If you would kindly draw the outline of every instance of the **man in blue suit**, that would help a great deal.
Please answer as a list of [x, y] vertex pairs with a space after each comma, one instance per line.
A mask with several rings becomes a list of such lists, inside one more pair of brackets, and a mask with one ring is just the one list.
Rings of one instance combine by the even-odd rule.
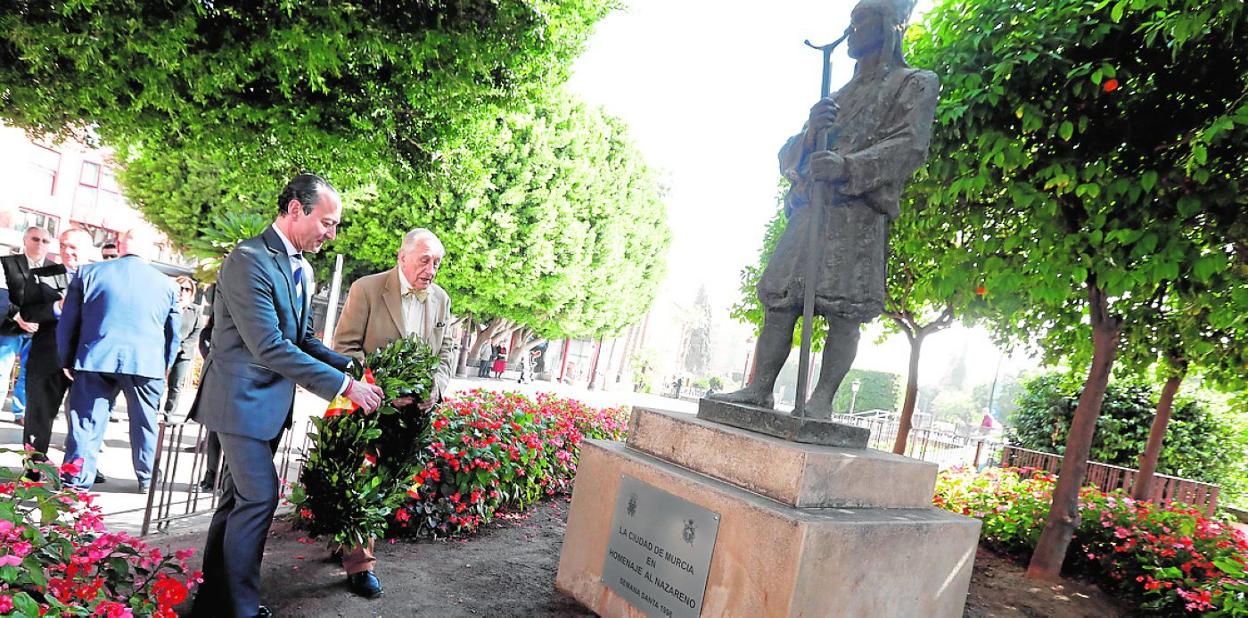
[[157, 445], [157, 408], [165, 386], [165, 377], [177, 351], [180, 320], [175, 283], [146, 261], [155, 251], [154, 233], [137, 227], [119, 238], [120, 259], [83, 266], [68, 287], [57, 329], [57, 352], [73, 384], [70, 390], [70, 425], [66, 445], [66, 463], [82, 458], [82, 470], [66, 479], [67, 484], [89, 490], [96, 477], [96, 462], [112, 405], [119, 392], [125, 397], [130, 425], [132, 460], [140, 491], [148, 492]]
[[302, 173], [289, 182], [278, 197], [278, 218], [259, 236], [241, 242], [221, 266], [214, 300], [212, 342], [191, 416], [218, 435], [225, 463], [221, 499], [209, 529], [203, 556], [204, 580], [196, 596], [192, 612], [196, 616], [247, 618], [271, 615], [260, 603], [260, 569], [266, 538], [279, 498], [279, 482], [273, 459], [282, 431], [291, 425], [296, 384], [329, 401], [343, 394], [369, 414], [380, 405], [383, 393], [379, 387], [354, 381], [345, 373], [352, 360], [325, 347], [313, 334], [311, 318], [312, 270], [302, 254], [319, 252], [324, 242], [334, 239], [343, 208], [336, 190], [316, 175]]

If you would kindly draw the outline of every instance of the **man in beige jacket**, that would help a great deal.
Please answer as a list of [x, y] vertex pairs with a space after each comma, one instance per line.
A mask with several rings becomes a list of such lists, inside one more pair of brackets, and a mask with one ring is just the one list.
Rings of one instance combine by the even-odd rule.
[[[334, 346], [336, 351], [362, 361], [365, 355], [383, 347], [404, 336], [415, 335], [425, 341], [440, 360], [429, 399], [419, 403], [421, 408], [427, 410], [440, 401], [448, 386], [454, 360], [455, 344], [451, 329], [450, 299], [446, 292], [433, 282], [445, 253], [442, 243], [430, 230], [419, 228], [406, 233], [399, 251], [396, 268], [360, 278], [352, 284], [334, 336]], [[373, 571], [376, 561], [373, 555], [373, 542], [371, 538], [366, 545], [344, 551], [343, 563], [351, 590], [360, 596], [374, 598], [384, 593]], [[412, 404], [401, 399], [393, 402], [399, 406]]]

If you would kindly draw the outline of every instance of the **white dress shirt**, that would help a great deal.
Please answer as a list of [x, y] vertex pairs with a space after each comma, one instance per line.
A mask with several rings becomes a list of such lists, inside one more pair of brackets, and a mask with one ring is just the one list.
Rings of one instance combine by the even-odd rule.
[[[276, 224], [271, 225], [282, 242], [289, 260], [292, 274], [301, 267], [304, 294], [310, 298], [314, 281], [311, 267]], [[344, 378], [337, 395], [343, 395], [350, 383], [350, 376], [344, 372]], [[301, 313], [303, 307], [296, 309]]]
[[401, 292], [401, 301], [404, 323], [404, 336], [418, 335], [416, 336], [424, 338], [423, 327], [426, 314], [426, 302], [429, 296], [425, 294], [425, 302], [419, 299], [412, 286], [407, 280], [401, 269], [399, 269], [399, 277]]

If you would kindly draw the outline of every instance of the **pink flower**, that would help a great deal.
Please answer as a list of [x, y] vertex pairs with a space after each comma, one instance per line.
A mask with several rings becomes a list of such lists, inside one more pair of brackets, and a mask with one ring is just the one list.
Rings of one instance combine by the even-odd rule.
[[12, 611], [14, 607], [11, 596], [7, 595], [0, 595], [0, 614], [7, 614]]
[[14, 554], [22, 558], [30, 554], [33, 549], [32, 544], [26, 541], [20, 541], [12, 545], [12, 550]]
[[70, 462], [65, 462], [60, 469], [61, 474], [70, 476], [75, 475], [81, 472], [84, 459], [80, 457]]
[[0, 567], [9, 566], [16, 566], [21, 564], [22, 558], [14, 554], [7, 554], [0, 557]]

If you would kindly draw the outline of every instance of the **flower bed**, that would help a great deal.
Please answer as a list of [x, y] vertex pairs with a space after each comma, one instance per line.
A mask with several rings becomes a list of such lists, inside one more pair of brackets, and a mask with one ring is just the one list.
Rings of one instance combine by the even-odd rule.
[[[1105, 493], [1089, 487], [1080, 491], [1080, 524], [1070, 545], [1065, 569], [1092, 577], [1104, 588], [1130, 597], [1145, 611], [1166, 615], [1190, 613], [1237, 616], [1248, 615], [1248, 576], [1244, 575], [1248, 555], [1248, 539], [1227, 524], [1202, 516], [1198, 510], [1175, 504], [1160, 507], [1152, 503], [1135, 501], [1120, 492]], [[983, 520], [982, 542], [1012, 555], [1029, 555], [1043, 529], [1056, 477], [1031, 470], [1005, 468], [980, 472], [957, 470], [942, 472], [937, 481], [935, 505]]]
[[186, 598], [190, 587], [202, 580], [200, 573], [188, 573], [186, 562], [194, 550], [184, 550], [169, 556], [124, 533], [108, 533], [92, 495], [63, 487], [57, 475], [78, 472], [75, 463], [58, 469], [47, 463], [33, 461], [31, 452], [26, 454], [25, 470], [36, 470], [45, 481], [35, 482], [19, 478], [23, 471], [0, 469], [0, 614], [7, 616], [105, 616], [111, 618], [130, 616], [176, 617], [172, 608]]
[[541, 393], [534, 402], [523, 395], [476, 390], [461, 395], [435, 410], [431, 423], [428, 447], [422, 452], [417, 473], [404, 507], [395, 512], [392, 528], [401, 533], [446, 536], [469, 533], [490, 520], [498, 509], [522, 510], [541, 497], [569, 491], [576, 469], [582, 439], [623, 439], [628, 415], [619, 408], [595, 409], [576, 401]]

